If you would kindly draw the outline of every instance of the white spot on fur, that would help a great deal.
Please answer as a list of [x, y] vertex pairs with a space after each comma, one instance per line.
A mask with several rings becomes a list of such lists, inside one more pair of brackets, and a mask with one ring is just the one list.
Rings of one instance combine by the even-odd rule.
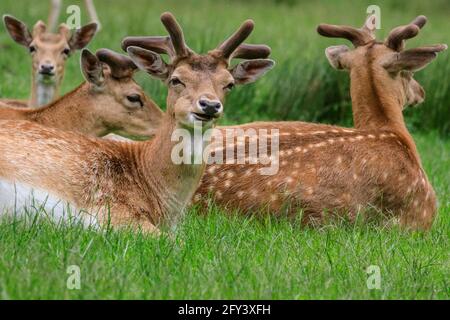
[[228, 171], [226, 175], [228, 177], [226, 178], [231, 178], [235, 176], [233, 175], [235, 175], [233, 171]]
[[228, 188], [231, 186], [231, 182], [228, 180], [227, 179], [224, 183], [224, 185], [227, 189]]
[[217, 167], [213, 165], [214, 166], [209, 167], [208, 169], [208, 173], [212, 174], [216, 171]]
[[238, 191], [237, 193], [237, 197], [240, 199], [242, 199], [244, 195], [244, 192], [242, 191]]

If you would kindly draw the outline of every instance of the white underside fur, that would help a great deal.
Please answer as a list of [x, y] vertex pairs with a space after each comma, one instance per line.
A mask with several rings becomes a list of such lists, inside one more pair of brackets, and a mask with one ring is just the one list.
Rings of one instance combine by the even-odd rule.
[[31, 187], [25, 184], [17, 182], [13, 183], [5, 180], [0, 180], [0, 216], [9, 214], [19, 216], [23, 215], [27, 212], [34, 214], [37, 213], [44, 215], [56, 222], [67, 221], [81, 221], [84, 226], [99, 226], [95, 216], [82, 212], [68, 202], [60, 199], [44, 190]]

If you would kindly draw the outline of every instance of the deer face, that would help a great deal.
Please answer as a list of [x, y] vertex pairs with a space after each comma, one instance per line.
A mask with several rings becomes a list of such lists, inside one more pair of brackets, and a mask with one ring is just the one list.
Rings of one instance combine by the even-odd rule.
[[[248, 36], [253, 28], [253, 22], [247, 20], [236, 33], [218, 47], [207, 54], [201, 55], [195, 53], [185, 45], [181, 29], [173, 16], [168, 12], [160, 17], [171, 37], [129, 37], [123, 40], [123, 47], [129, 54], [138, 67], [144, 70], [154, 77], [163, 80], [169, 89], [167, 100], [167, 113], [184, 127], [193, 127], [195, 122], [201, 122], [203, 127], [211, 127], [223, 112], [223, 105], [226, 94], [237, 84], [243, 84], [255, 81], [275, 65], [271, 59], [258, 59], [270, 55], [270, 49], [265, 46], [240, 45]], [[234, 67], [229, 67], [229, 61], [234, 57], [255, 59], [242, 62]], [[170, 63], [165, 62], [158, 53], [167, 53], [171, 59]]]
[[343, 45], [326, 48], [326, 55], [331, 65], [336, 69], [347, 70], [358, 78], [362, 75], [383, 79], [383, 83], [395, 94], [403, 106], [419, 104], [424, 101], [425, 91], [417, 81], [413, 78], [414, 72], [421, 70], [429, 63], [437, 57], [437, 53], [447, 49], [447, 46], [442, 44], [412, 49], [404, 50], [405, 40], [415, 37], [426, 23], [426, 19], [423, 15], [418, 17], [408, 25], [398, 27], [392, 30], [385, 42], [376, 42], [373, 30], [367, 26], [375, 24], [375, 17], [371, 15], [361, 29], [346, 26], [326, 25], [319, 25], [318, 32], [322, 35], [329, 37], [341, 37], [349, 40], [354, 44], [355, 50]]
[[59, 84], [63, 78], [65, 62], [72, 52], [78, 49], [85, 47], [91, 40], [96, 32], [97, 26], [95, 23], [89, 24], [72, 33], [70, 31], [66, 25], [62, 24], [59, 28], [58, 33], [51, 33], [46, 31], [46, 25], [41, 21], [37, 21], [31, 33], [25, 24], [11, 16], [4, 15], [4, 24], [13, 40], [27, 48], [32, 58], [32, 63], [33, 75], [37, 82], [47, 84]]
[[144, 137], [150, 137], [154, 135], [156, 129], [159, 128], [162, 117], [162, 112], [159, 108], [152, 100], [148, 98], [143, 90], [133, 79], [133, 75], [138, 69], [129, 58], [107, 49], [101, 49], [94, 55], [87, 50], [83, 50], [82, 54], [81, 65], [84, 76], [91, 87], [90, 93], [94, 99], [93, 106], [100, 121], [116, 134], [123, 135], [130, 135]]

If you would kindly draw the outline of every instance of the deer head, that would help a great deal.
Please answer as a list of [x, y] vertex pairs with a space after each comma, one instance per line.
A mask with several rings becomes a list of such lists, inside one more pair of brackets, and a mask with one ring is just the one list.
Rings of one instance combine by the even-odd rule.
[[[419, 71], [437, 57], [437, 53], [446, 50], [447, 46], [443, 44], [422, 47], [405, 50], [405, 41], [416, 36], [427, 21], [426, 16], [419, 16], [409, 24], [395, 28], [390, 32], [386, 40], [382, 42], [376, 41], [373, 27], [376, 17], [370, 16], [362, 28], [324, 24], [319, 25], [317, 30], [322, 36], [329, 37], [343, 38], [352, 42], [354, 50], [344, 45], [330, 47], [326, 49], [326, 55], [330, 63], [335, 69], [346, 70], [350, 71], [352, 86], [352, 96], [353, 104], [371, 104], [370, 94], [364, 95], [364, 99], [354, 101], [353, 97], [365, 91], [366, 87], [371, 86], [371, 83], [375, 83], [376, 91], [382, 92], [382, 102], [385, 106], [397, 104], [402, 108], [407, 105], [414, 105], [422, 102], [426, 93], [417, 81], [413, 78], [414, 72]], [[379, 115], [373, 114], [373, 117], [378, 117], [380, 122], [386, 121], [382, 117], [396, 112], [398, 110], [388, 110], [378, 110]], [[355, 126], [359, 127], [365, 125], [359, 119], [355, 115]], [[398, 103], [389, 103], [395, 101]]]
[[[275, 65], [273, 60], [265, 59], [270, 53], [270, 48], [264, 45], [244, 45], [240, 44], [249, 36], [255, 24], [250, 20], [245, 21], [237, 31], [215, 49], [205, 54], [197, 54], [186, 45], [183, 33], [181, 28], [171, 13], [164, 13], [161, 17], [162, 22], [169, 33], [169, 37], [126, 37], [122, 43], [122, 48], [126, 50], [137, 66], [154, 77], [162, 80], [169, 88], [167, 100], [167, 114], [183, 126], [187, 128], [192, 128], [195, 122], [201, 122], [203, 128], [210, 127], [222, 115], [225, 95], [236, 85], [250, 83], [256, 80]], [[234, 58], [240, 58], [247, 59], [230, 68], [230, 61]], [[168, 63], [163, 60], [160, 54], [166, 54], [170, 57]]]
[[89, 50], [83, 49], [81, 57], [81, 66], [82, 72], [90, 87], [90, 92], [93, 100], [92, 105], [95, 110], [96, 118], [104, 124], [108, 124], [109, 130], [121, 135], [127, 135], [144, 136], [149, 137], [154, 135], [155, 129], [159, 127], [162, 116], [162, 112], [154, 102], [146, 96], [143, 90], [133, 79], [133, 74], [138, 70], [136, 66], [130, 58], [107, 49], [99, 49], [94, 56]]
[[19, 20], [9, 15], [4, 15], [3, 19], [5, 26], [13, 40], [27, 48], [32, 58], [33, 90], [36, 86], [41, 85], [54, 88], [47, 94], [38, 94], [34, 91], [35, 97], [32, 96], [32, 106], [40, 106], [50, 102], [55, 98], [56, 94], [64, 75], [64, 68], [67, 58], [76, 50], [84, 48], [92, 39], [95, 34], [97, 27], [95, 23], [88, 24], [73, 32], [71, 32], [66, 24], [61, 24], [57, 33], [49, 33], [44, 22], [38, 21], [30, 32], [26, 24]]

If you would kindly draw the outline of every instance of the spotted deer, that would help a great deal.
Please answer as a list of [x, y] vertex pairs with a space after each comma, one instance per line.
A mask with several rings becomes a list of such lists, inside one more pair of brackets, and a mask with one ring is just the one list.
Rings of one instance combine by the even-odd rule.
[[[424, 23], [424, 17], [419, 17], [412, 24], [393, 29], [385, 42], [377, 42], [368, 31], [354, 28], [328, 25], [319, 25], [319, 34], [332, 37], [343, 37], [351, 40], [356, 48], [352, 50], [344, 46], [327, 48], [327, 56], [333, 66], [346, 69], [350, 72], [352, 100], [354, 104], [356, 129], [301, 122], [256, 122], [227, 129], [278, 129], [279, 133], [268, 135], [268, 141], [279, 138], [279, 152], [271, 155], [273, 161], [279, 164], [279, 172], [274, 175], [261, 175], [262, 164], [251, 165], [248, 147], [244, 164], [209, 164], [193, 201], [207, 207], [210, 198], [222, 206], [249, 214], [256, 211], [289, 216], [302, 212], [302, 222], [306, 224], [319, 224], [337, 216], [353, 221], [360, 215], [396, 218], [405, 229], [430, 229], [436, 212], [436, 197], [424, 171], [415, 144], [404, 123], [402, 109], [405, 104], [423, 96], [423, 92], [412, 78], [412, 72], [423, 68], [436, 57], [437, 53], [446, 49], [444, 44], [403, 50], [404, 40], [413, 37]], [[218, 148], [225, 156], [227, 148], [235, 153], [239, 143], [235, 139], [223, 147], [221, 139]], [[226, 128], [221, 128], [224, 137]]]
[[69, 58], [74, 51], [84, 48], [92, 39], [96, 33], [97, 23], [90, 23], [73, 32], [64, 24], [60, 25], [57, 33], [48, 32], [44, 22], [38, 21], [34, 26], [31, 33], [26, 24], [10, 15], [4, 15], [3, 19], [5, 26], [11, 37], [15, 41], [19, 44], [27, 48], [32, 58], [32, 82], [31, 95], [29, 100], [7, 99], [0, 99], [4, 103], [17, 107], [28, 107], [37, 108], [51, 102], [58, 97], [59, 89], [63, 79], [66, 60]]
[[70, 92], [53, 102], [39, 109], [19, 108], [13, 108], [0, 105], [0, 120], [26, 120], [35, 122], [39, 124], [63, 130], [74, 131], [87, 135], [101, 137], [111, 133], [130, 136], [150, 137], [154, 135], [155, 128], [159, 126], [163, 112], [151, 99], [147, 97], [143, 90], [133, 79], [133, 75], [138, 69], [130, 58], [107, 49], [99, 49], [94, 56], [88, 49], [83, 49], [81, 57], [81, 69], [86, 81]]
[[[186, 130], [192, 133], [199, 122], [203, 129], [211, 128], [222, 114], [224, 97], [233, 84], [248, 83], [257, 79], [273, 66], [273, 60], [252, 59], [259, 46], [246, 47], [240, 51], [239, 46], [248, 36], [253, 28], [253, 21], [247, 21], [229, 38], [215, 49], [206, 54], [197, 54], [186, 46], [182, 30], [171, 13], [164, 13], [160, 18], [170, 37], [139, 37], [125, 38], [123, 44], [133, 61], [152, 76], [162, 80], [168, 86], [167, 107], [160, 126], [152, 140], [141, 142], [121, 142], [90, 138], [75, 133], [58, 130], [26, 121], [0, 121], [0, 208], [10, 208], [29, 204], [32, 198], [56, 215], [70, 208], [83, 213], [85, 217], [95, 216], [99, 224], [109, 223], [114, 227], [130, 226], [148, 232], [158, 232], [160, 224], [174, 224], [182, 214], [184, 206], [190, 201], [204, 171], [205, 163], [194, 164], [188, 163], [175, 164], [172, 160], [172, 150], [180, 141], [171, 141], [174, 130]], [[241, 58], [249, 58], [233, 67], [228, 65], [237, 52]], [[167, 54], [171, 60], [166, 63], [159, 54]], [[208, 146], [208, 141], [202, 137], [200, 142]], [[147, 49], [140, 48], [138, 44], [143, 44]], [[150, 45], [155, 50], [148, 50]]]

